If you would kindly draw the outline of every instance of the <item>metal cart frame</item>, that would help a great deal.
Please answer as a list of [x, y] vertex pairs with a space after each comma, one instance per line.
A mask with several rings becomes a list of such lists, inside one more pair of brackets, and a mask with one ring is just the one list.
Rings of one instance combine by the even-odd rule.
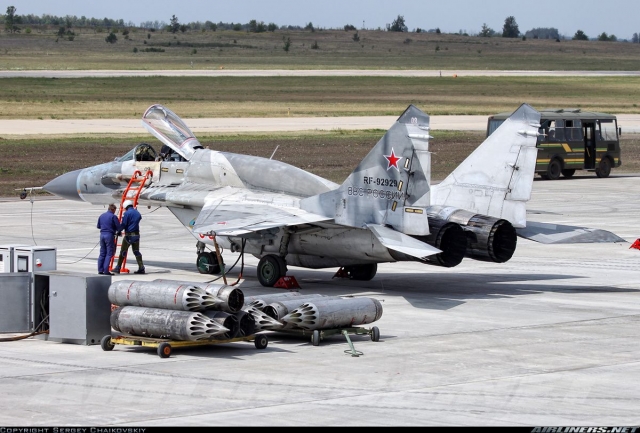
[[117, 345], [139, 346], [156, 348], [158, 356], [162, 358], [168, 358], [171, 354], [174, 347], [188, 347], [229, 343], [243, 341], [254, 341], [254, 344], [257, 349], [265, 349], [268, 344], [268, 338], [266, 334], [261, 333], [248, 336], [239, 337], [230, 339], [190, 341], [175, 340], [129, 335], [106, 335], [102, 338], [100, 343], [101, 347], [104, 351], [111, 351]]

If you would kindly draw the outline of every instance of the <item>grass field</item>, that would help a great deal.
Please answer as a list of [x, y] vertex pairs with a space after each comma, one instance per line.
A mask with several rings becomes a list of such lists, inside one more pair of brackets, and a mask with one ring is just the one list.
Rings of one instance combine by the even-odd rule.
[[[26, 187], [41, 186], [55, 177], [69, 171], [109, 161], [124, 154], [140, 142], [150, 143], [159, 151], [160, 146], [157, 140], [150, 136], [123, 136], [119, 137], [88, 138], [84, 137], [45, 139], [0, 140], [0, 152], [3, 156], [0, 162], [0, 197], [17, 197], [20, 191], [15, 190]], [[342, 183], [348, 175], [384, 134], [383, 130], [306, 133], [284, 133], [264, 135], [246, 135], [230, 134], [218, 136], [201, 136], [198, 141], [212, 149], [259, 156], [269, 158], [277, 146], [274, 159], [286, 162], [309, 171], [338, 183]], [[430, 143], [432, 154], [432, 180], [439, 181], [447, 175], [484, 140], [483, 132], [432, 131], [433, 138]], [[622, 152], [622, 166], [613, 170], [611, 174], [640, 172], [640, 135], [623, 135], [621, 142]], [[577, 175], [596, 176], [592, 173], [578, 171]]]
[[[106, 43], [107, 32], [94, 29], [74, 28], [73, 40], [57, 36], [58, 26], [45, 28], [33, 28], [31, 33], [0, 34], [0, 69], [220, 69], [443, 69], [572, 70], [640, 70], [640, 43], [528, 39], [495, 37], [489, 38], [465, 36], [457, 34], [411, 33], [358, 30], [358, 41], [354, 40], [355, 31], [330, 30], [251, 33], [243, 31], [192, 31], [174, 34], [162, 31], [153, 32], [132, 28], [126, 38], [117, 32], [117, 43]], [[290, 40], [289, 52], [284, 50], [283, 37]]]
[[[455, 77], [444, 72], [442, 77], [426, 78], [364, 77], [217, 77], [177, 77], [52, 79], [6, 78], [0, 80], [0, 119], [139, 118], [149, 105], [161, 102], [183, 117], [266, 117], [297, 116], [398, 115], [411, 103], [432, 115], [461, 114], [490, 114], [513, 110], [525, 101], [536, 108], [571, 107], [614, 113], [639, 113], [640, 79], [632, 77], [556, 78]], [[547, 70], [596, 70], [613, 71], [640, 70], [640, 44], [617, 42], [534, 40], [472, 37], [429, 33], [399, 33], [379, 31], [358, 31], [359, 41], [354, 40], [355, 31], [279, 31], [259, 34], [235, 31], [171, 33], [133, 29], [126, 39], [120, 32], [116, 44], [105, 43], [106, 32], [75, 28], [73, 40], [56, 36], [57, 26], [14, 35], [0, 32], [0, 70], [183, 69], [426, 69], [444, 71], [462, 69]], [[18, 196], [17, 188], [40, 186], [64, 172], [111, 160], [143, 141], [159, 146], [151, 136], [135, 136], [4, 139], [0, 130], [0, 197]], [[268, 157], [279, 146], [274, 157], [340, 183], [386, 131], [374, 130], [243, 135], [199, 136], [199, 140], [210, 148]], [[432, 180], [441, 180], [484, 140], [481, 132], [432, 131]], [[622, 136], [622, 166], [612, 173], [640, 172], [640, 136]], [[283, 37], [291, 40], [288, 53], [283, 48]]]
[[553, 107], [578, 107], [585, 110], [615, 113], [638, 113], [640, 101], [640, 77], [421, 77], [133, 77], [64, 79], [38, 78], [0, 78], [0, 118], [64, 119], [73, 118], [140, 118], [146, 108], [155, 103], [162, 103], [183, 117], [246, 117], [399, 115], [411, 103], [432, 115], [471, 114], [488, 115], [516, 109], [521, 103], [526, 102], [538, 109]]

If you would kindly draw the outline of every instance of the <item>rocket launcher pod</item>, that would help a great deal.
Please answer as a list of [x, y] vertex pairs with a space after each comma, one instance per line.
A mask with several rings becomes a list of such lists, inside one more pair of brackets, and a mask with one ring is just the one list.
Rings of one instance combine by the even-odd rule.
[[235, 314], [238, 319], [240, 328], [238, 335], [240, 337], [250, 336], [256, 333], [256, 325], [254, 317], [246, 311], [242, 310]]
[[282, 329], [284, 325], [280, 322], [264, 313], [256, 308], [252, 307], [245, 307], [244, 310], [254, 318], [255, 326], [255, 333], [264, 330], [277, 330]]
[[213, 320], [197, 312], [192, 312], [131, 306], [119, 307], [112, 312], [110, 317], [111, 327], [120, 332], [132, 335], [186, 341], [194, 341], [209, 340], [218, 335], [230, 331]]
[[287, 328], [299, 328], [311, 330], [316, 330], [346, 327], [371, 323], [378, 320], [382, 315], [383, 310], [380, 302], [376, 299], [365, 297], [358, 297], [354, 298], [336, 298], [311, 300], [306, 302], [281, 319]]
[[260, 310], [263, 310], [263, 308], [273, 302], [280, 301], [287, 299], [304, 296], [299, 292], [285, 292], [281, 293], [276, 293], [259, 295], [251, 296], [246, 296], [244, 299], [245, 305], [252, 306]]
[[133, 306], [188, 311], [202, 311], [213, 307], [217, 301], [214, 297], [207, 293], [202, 289], [189, 283], [176, 284], [176, 282], [164, 281], [149, 281], [121, 280], [112, 283], [108, 290], [108, 297], [111, 303], [120, 306]]
[[228, 329], [228, 332], [215, 336], [214, 339], [231, 339], [237, 337], [240, 330], [240, 326], [238, 318], [235, 314], [231, 314], [223, 311], [216, 311], [210, 310], [202, 313], [202, 314], [216, 322], [223, 327]]
[[263, 308], [262, 311], [269, 316], [279, 321], [292, 310], [300, 306], [305, 302], [320, 298], [330, 298], [328, 296], [317, 294], [307, 295], [290, 299], [284, 299], [280, 301], [273, 302]]
[[210, 310], [223, 311], [230, 313], [236, 313], [241, 310], [244, 304], [244, 294], [239, 288], [235, 288], [224, 284], [210, 283], [203, 283], [182, 281], [159, 279], [154, 280], [154, 282], [165, 282], [178, 285], [183, 284], [193, 285], [204, 290], [206, 293], [214, 298], [214, 303], [206, 309]]

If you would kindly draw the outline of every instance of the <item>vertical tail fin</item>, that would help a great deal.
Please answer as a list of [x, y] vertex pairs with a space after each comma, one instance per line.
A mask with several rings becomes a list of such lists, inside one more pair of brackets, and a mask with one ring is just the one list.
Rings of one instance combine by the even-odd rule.
[[444, 181], [431, 187], [431, 203], [436, 206], [448, 206], [507, 220], [515, 227], [526, 227], [526, 202], [530, 199], [537, 156], [536, 142], [540, 125], [540, 113], [527, 104], [522, 104], [513, 114], [461, 163]]
[[426, 209], [430, 202], [430, 154], [428, 149], [429, 133], [429, 116], [411, 104], [337, 190], [302, 200], [301, 206], [307, 210], [333, 217], [336, 223], [354, 227], [364, 227], [371, 224], [391, 226], [396, 230], [406, 234], [417, 235], [429, 234]]
[[333, 191], [317, 195], [301, 201], [301, 208], [333, 218], [336, 223], [347, 226], [369, 229], [374, 237], [383, 245], [392, 250], [421, 259], [441, 252], [442, 251], [411, 236], [420, 236], [429, 234], [429, 224], [426, 210], [429, 203], [430, 154], [428, 150], [429, 130], [429, 116], [412, 105], [410, 105], [340, 187]]

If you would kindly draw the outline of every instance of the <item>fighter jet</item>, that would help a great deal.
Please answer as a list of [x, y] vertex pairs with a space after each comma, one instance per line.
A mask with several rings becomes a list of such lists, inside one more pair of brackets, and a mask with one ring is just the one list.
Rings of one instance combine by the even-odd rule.
[[221, 246], [228, 251], [250, 254], [258, 258], [257, 277], [262, 286], [274, 286], [288, 271], [288, 266], [311, 268], [339, 268], [340, 275], [357, 280], [370, 280], [376, 275], [378, 263], [408, 261], [453, 268], [465, 258], [498, 263], [507, 262], [514, 254], [518, 235], [543, 243], [572, 242], [625, 242], [608, 231], [526, 222], [526, 203], [531, 197], [541, 115], [529, 105], [523, 104], [442, 182], [431, 185], [430, 172], [431, 165], [429, 116], [413, 105], [408, 107], [341, 185], [277, 160], [205, 149], [184, 122], [172, 111], [161, 105], [151, 105], [142, 116], [143, 126], [165, 146], [167, 157], [161, 159], [153, 146], [144, 142], [114, 161], [66, 173], [45, 184], [44, 190], [64, 198], [102, 205], [132, 197], [127, 183], [136, 172], [145, 173], [147, 178], [136, 193], [138, 204], [167, 207], [197, 240], [197, 267], [200, 273], [219, 273], [221, 264], [216, 254], [206, 250], [208, 245]]

